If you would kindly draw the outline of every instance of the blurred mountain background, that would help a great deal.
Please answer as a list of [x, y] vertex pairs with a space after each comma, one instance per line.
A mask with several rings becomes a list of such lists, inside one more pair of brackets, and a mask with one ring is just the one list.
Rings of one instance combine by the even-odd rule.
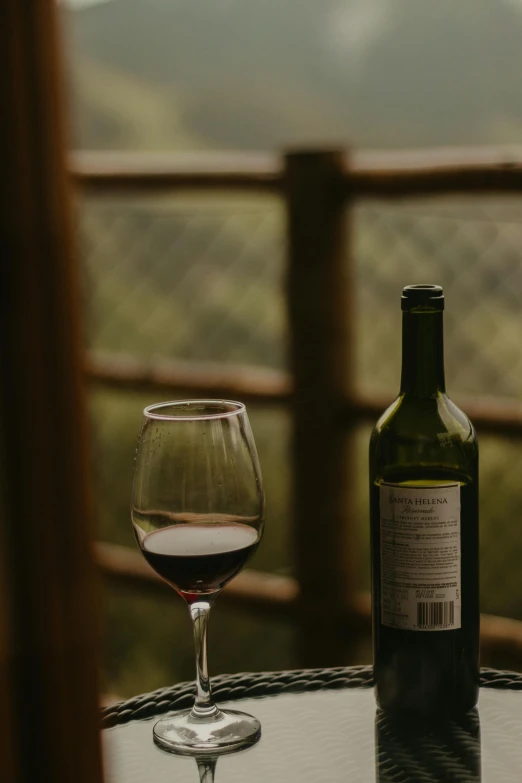
[[67, 0], [66, 22], [70, 38], [73, 147], [105, 149], [279, 149], [301, 144], [337, 144], [385, 148], [452, 145], [519, 144], [522, 137], [522, 92], [519, 85], [522, 68], [522, 0], [515, 0], [373, 0], [177, 0]]

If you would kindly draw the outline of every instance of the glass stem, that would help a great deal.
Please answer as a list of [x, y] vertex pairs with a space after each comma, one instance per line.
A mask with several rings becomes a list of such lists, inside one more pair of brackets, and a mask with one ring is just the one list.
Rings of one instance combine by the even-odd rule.
[[192, 712], [193, 717], [202, 718], [214, 717], [220, 712], [213, 702], [207, 663], [207, 635], [208, 619], [212, 601], [206, 600], [192, 603], [189, 608], [193, 623], [196, 658], [196, 697]]
[[196, 759], [200, 779], [200, 783], [214, 783], [215, 777], [215, 770], [217, 761], [216, 757], [204, 757], [206, 758]]

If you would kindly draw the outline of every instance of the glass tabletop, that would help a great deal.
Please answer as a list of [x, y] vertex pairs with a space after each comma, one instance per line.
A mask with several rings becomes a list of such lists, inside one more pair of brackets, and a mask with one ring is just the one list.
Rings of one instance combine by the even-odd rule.
[[395, 723], [377, 711], [371, 687], [279, 695], [231, 702], [227, 705], [251, 712], [261, 720], [262, 736], [258, 744], [240, 752], [197, 762], [195, 758], [171, 755], [157, 748], [152, 741], [152, 727], [157, 718], [135, 721], [106, 730], [103, 734], [107, 783], [235, 783], [306, 782], [409, 783], [518, 783], [522, 776], [522, 692], [482, 689], [478, 708], [457, 722], [450, 722], [444, 727], [418, 723], [408, 726]]

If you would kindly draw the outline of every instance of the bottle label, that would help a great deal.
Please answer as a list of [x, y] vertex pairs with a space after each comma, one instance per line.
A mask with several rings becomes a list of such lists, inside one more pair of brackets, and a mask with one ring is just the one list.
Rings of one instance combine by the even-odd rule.
[[380, 489], [381, 598], [381, 623], [389, 627], [422, 631], [436, 631], [461, 628], [461, 578], [460, 485], [456, 483], [407, 487], [398, 484], [382, 483]]

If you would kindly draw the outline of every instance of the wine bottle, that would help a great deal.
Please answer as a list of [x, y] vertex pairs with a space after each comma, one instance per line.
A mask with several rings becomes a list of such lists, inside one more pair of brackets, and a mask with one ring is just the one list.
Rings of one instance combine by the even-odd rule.
[[403, 313], [401, 386], [399, 395], [378, 421], [370, 438], [370, 492], [374, 666], [377, 702], [382, 709], [427, 716], [465, 712], [477, 703], [479, 680], [478, 494], [478, 444], [470, 419], [446, 396], [443, 349], [443, 320], [444, 296], [440, 285], [411, 285], [403, 288], [401, 304]]

